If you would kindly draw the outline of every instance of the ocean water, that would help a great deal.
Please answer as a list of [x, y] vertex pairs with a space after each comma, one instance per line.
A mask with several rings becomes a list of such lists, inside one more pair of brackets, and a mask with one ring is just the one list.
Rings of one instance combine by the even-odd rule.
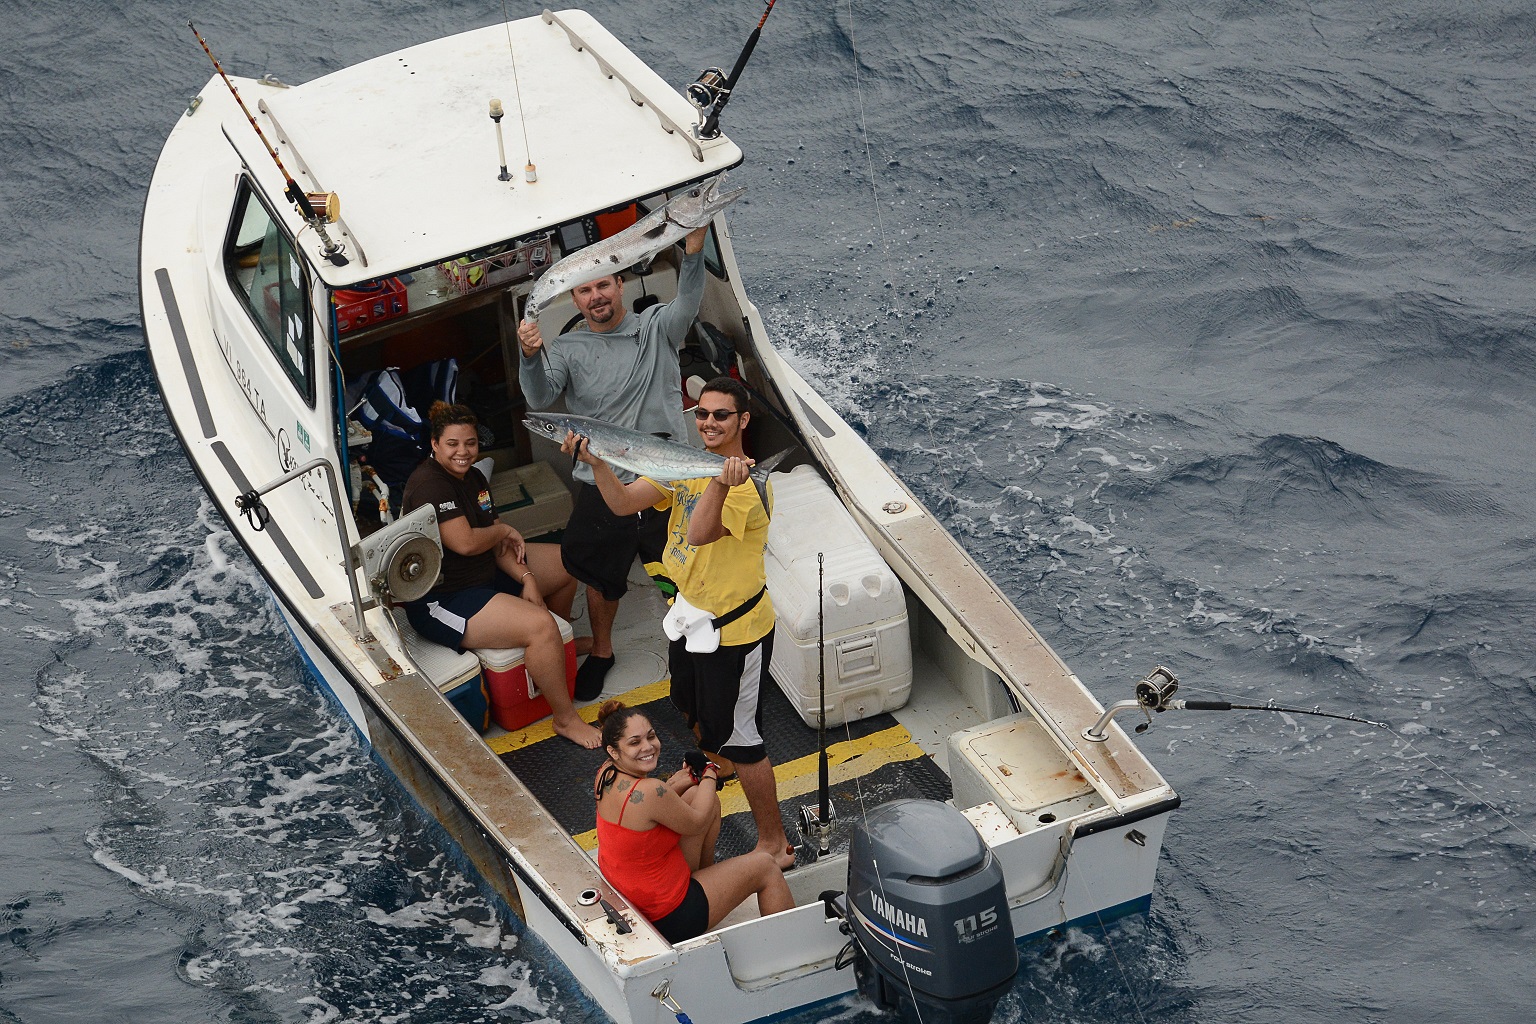
[[[1165, 713], [1139, 742], [1185, 800], [1167, 835], [1150, 914], [1030, 945], [1001, 1022], [1522, 1022], [1532, 1002], [1536, 620], [1536, 342], [1531, 301], [1536, 262], [1536, 12], [1506, 3], [941, 3], [783, 2], [775, 8], [725, 125], [748, 155], [732, 229], [748, 283], [778, 343], [960, 538], [1106, 705], [1158, 663], [1179, 674], [1185, 697], [1352, 712], [1388, 727], [1271, 712]], [[211, 70], [183, 21], [190, 13], [230, 70], [299, 81], [408, 43], [500, 20], [500, 3], [210, 1], [192, 11], [144, 2], [10, 0], [0, 44], [0, 669], [0, 1021], [461, 1022], [592, 1021], [592, 1010], [490, 906], [307, 681], [259, 580], [198, 488], [160, 409], [139, 333], [135, 248], [144, 189], [163, 138]], [[735, 57], [760, 5], [602, 1], [588, 8], [675, 84]], [[792, 1020], [880, 1020], [852, 999]]]

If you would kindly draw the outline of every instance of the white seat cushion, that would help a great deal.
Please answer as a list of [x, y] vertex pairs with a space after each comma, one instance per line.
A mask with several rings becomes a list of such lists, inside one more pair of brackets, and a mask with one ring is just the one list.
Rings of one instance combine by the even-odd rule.
[[456, 651], [421, 637], [412, 627], [404, 614], [399, 612], [392, 616], [407, 653], [419, 671], [440, 689], [451, 687], [479, 673], [480, 661], [473, 653]]

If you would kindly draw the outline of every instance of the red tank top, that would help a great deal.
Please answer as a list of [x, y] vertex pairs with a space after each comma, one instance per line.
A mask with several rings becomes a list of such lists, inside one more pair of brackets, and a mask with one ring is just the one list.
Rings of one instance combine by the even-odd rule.
[[644, 831], [623, 827], [622, 820], [630, 798], [638, 787], [638, 781], [626, 796], [617, 823], [609, 823], [598, 814], [596, 828], [599, 846], [598, 865], [601, 872], [622, 895], [649, 920], [654, 921], [666, 916], [682, 904], [688, 890], [691, 874], [679, 844], [679, 834], [659, 823]]

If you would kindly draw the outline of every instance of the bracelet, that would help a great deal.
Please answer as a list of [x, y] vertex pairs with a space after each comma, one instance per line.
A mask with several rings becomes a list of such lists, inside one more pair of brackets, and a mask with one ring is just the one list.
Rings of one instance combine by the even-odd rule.
[[534, 575], [531, 570], [522, 574], [519, 579], [520, 582], [530, 576]]

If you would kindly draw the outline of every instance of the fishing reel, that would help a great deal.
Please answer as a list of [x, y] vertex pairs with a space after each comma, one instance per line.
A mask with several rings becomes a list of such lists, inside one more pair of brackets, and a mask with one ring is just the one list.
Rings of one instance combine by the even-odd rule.
[[723, 95], [728, 95], [729, 91], [727, 74], [719, 67], [709, 67], [699, 74], [697, 80], [686, 87], [685, 93], [689, 101], [702, 112], [717, 103]]
[[1158, 666], [1148, 676], [1138, 683], [1135, 689], [1136, 702], [1143, 708], [1161, 712], [1167, 709], [1169, 702], [1178, 689], [1178, 680], [1166, 667]]
[[1082, 731], [1081, 736], [1087, 741], [1101, 743], [1108, 739], [1107, 728], [1114, 717], [1124, 711], [1141, 709], [1147, 720], [1133, 729], [1138, 734], [1144, 732], [1151, 725], [1151, 711], [1162, 712], [1169, 709], [1171, 699], [1178, 689], [1178, 680], [1165, 666], [1158, 666], [1135, 686], [1135, 700], [1120, 701], [1108, 708], [1093, 725]]
[[830, 852], [831, 836], [838, 819], [835, 806], [829, 802], [826, 804], [824, 817], [822, 807], [815, 803], [801, 805], [798, 817], [799, 830], [803, 840], [802, 848], [807, 862], [813, 862]]

